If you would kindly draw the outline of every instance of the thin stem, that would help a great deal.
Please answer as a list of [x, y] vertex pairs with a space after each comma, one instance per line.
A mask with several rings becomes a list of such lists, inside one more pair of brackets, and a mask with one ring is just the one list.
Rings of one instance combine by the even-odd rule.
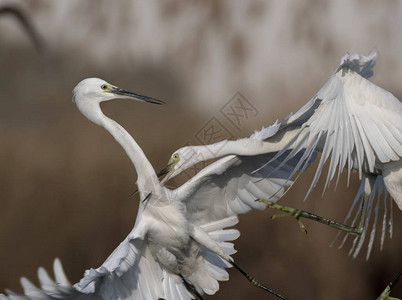
[[402, 275], [402, 269], [395, 278], [390, 282], [389, 286], [392, 288], [398, 281]]
[[402, 275], [402, 269], [395, 278], [389, 283], [381, 294], [376, 300], [398, 300], [397, 298], [389, 297], [393, 286], [396, 284]]

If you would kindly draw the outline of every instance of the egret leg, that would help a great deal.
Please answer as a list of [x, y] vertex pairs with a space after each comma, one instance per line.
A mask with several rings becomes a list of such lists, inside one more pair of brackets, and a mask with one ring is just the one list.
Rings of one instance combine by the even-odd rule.
[[272, 219], [288, 216], [293, 216], [297, 221], [301, 229], [304, 233], [308, 233], [305, 226], [299, 218], [304, 218], [313, 220], [321, 223], [355, 235], [359, 235], [362, 233], [364, 226], [365, 218], [368, 206], [368, 202], [363, 195], [363, 206], [361, 216], [359, 223], [356, 227], [343, 224], [317, 215], [303, 210], [277, 204], [267, 200], [263, 199], [258, 199], [255, 201], [261, 202], [267, 204], [267, 207], [279, 210], [285, 212], [284, 214], [276, 215], [272, 216]]
[[363, 231], [364, 226], [368, 207], [369, 199], [375, 179], [376, 178], [372, 176], [368, 176], [363, 180], [365, 180], [364, 187], [364, 192], [362, 198], [362, 204], [361, 215], [360, 220], [357, 226], [351, 226], [331, 220], [303, 210], [281, 205], [264, 199], [257, 199], [256, 201], [264, 203], [270, 208], [276, 209], [284, 212], [284, 214], [279, 215], [275, 215], [271, 218], [274, 219], [286, 216], [293, 216], [297, 221], [300, 227], [303, 232], [307, 233], [306, 228], [299, 218], [304, 218], [313, 220], [321, 223], [338, 229], [354, 235], [360, 235]]
[[395, 285], [402, 275], [402, 269], [398, 274], [389, 284], [382, 293], [376, 300], [401, 300], [398, 298], [390, 297], [391, 290], [394, 285]]
[[258, 282], [255, 278], [251, 276], [236, 264], [232, 261], [228, 263], [232, 264], [242, 275], [243, 275], [247, 278], [252, 285], [262, 289], [268, 292], [281, 299], [286, 300], [288, 299], [278, 293], [267, 287]]
[[234, 262], [219, 246], [205, 231], [198, 227], [194, 226], [191, 238], [199, 244], [220, 256], [221, 258], [230, 264], [234, 267], [243, 275], [255, 286], [260, 288], [276, 296], [281, 299], [286, 300], [286, 298], [282, 296], [278, 293], [259, 283], [256, 279], [252, 277], [237, 265]]
[[194, 286], [188, 283], [182, 275], [180, 274], [181, 279], [183, 280], [184, 284], [188, 290], [190, 290], [198, 299], [203, 300], [204, 300], [202, 296], [197, 292], [196, 288], [194, 288]]

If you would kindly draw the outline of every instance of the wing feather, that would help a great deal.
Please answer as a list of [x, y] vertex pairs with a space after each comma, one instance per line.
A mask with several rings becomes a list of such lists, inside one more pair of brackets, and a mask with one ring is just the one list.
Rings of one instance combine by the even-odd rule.
[[54, 263], [55, 282], [43, 268], [39, 268], [38, 273], [41, 289], [38, 288], [25, 278], [21, 278], [21, 283], [24, 289], [25, 296], [15, 294], [11, 292], [3, 299], [15, 299], [22, 297], [21, 299], [49, 300], [52, 299], [73, 299], [77, 300], [96, 299], [157, 299], [163, 295], [162, 284], [162, 271], [158, 264], [149, 250], [144, 241], [145, 229], [140, 225], [135, 227], [132, 231], [99, 268], [87, 270], [81, 281], [73, 286], [71, 286], [62, 268], [60, 261], [57, 258]]
[[[264, 209], [266, 205], [255, 200], [261, 198], [269, 199], [275, 202], [284, 194], [284, 190], [292, 184], [291, 175], [299, 161], [299, 157], [289, 159], [281, 168], [277, 168], [282, 162], [280, 158], [271, 164], [265, 164], [274, 157], [275, 153], [252, 156], [240, 156], [230, 155], [222, 158], [203, 169], [196, 175], [186, 183], [174, 191], [177, 195], [181, 195], [180, 201], [184, 202], [192, 223], [199, 225], [218, 220], [224, 218], [241, 214], [247, 213], [254, 209]], [[255, 172], [261, 165], [265, 165], [264, 167]]]
[[38, 288], [26, 278], [24, 277], [22, 277], [20, 281], [24, 291], [24, 294], [28, 296], [28, 297], [42, 299], [45, 297], [46, 297], [46, 293], [41, 290]]
[[[328, 171], [323, 192], [327, 189], [335, 174], [338, 167], [336, 185], [344, 168], [348, 169], [348, 184], [351, 171], [358, 170], [361, 179], [363, 173], [376, 173], [378, 167], [385, 163], [400, 160], [402, 153], [402, 103], [390, 93], [367, 80], [373, 74], [372, 69], [375, 64], [376, 51], [372, 50], [367, 56], [361, 56], [356, 54], [346, 55], [341, 59], [341, 64], [331, 77], [310, 101], [305, 104], [300, 110], [286, 118], [280, 126], [278, 133], [284, 132], [289, 128], [299, 128], [292, 140], [275, 156], [274, 160], [287, 151], [293, 149], [288, 157], [281, 162], [286, 163], [288, 159], [303, 151], [302, 162], [308, 160], [308, 155], [315, 151], [321, 152], [321, 157], [314, 177], [306, 195], [306, 199], [317, 184], [325, 164], [330, 159]], [[356, 256], [359, 252], [366, 236], [367, 224], [362, 236], [354, 240], [351, 252]], [[370, 254], [376, 231], [375, 227], [371, 231], [367, 258]], [[378, 215], [377, 206], [375, 206], [374, 224], [377, 225]], [[370, 210], [373, 210], [373, 199], [370, 203]], [[386, 223], [386, 211], [383, 218], [383, 224]], [[357, 199], [361, 196], [361, 189], [359, 191]], [[370, 212], [367, 217], [367, 223], [370, 219]], [[375, 190], [372, 191], [371, 198], [375, 194]], [[384, 239], [382, 233], [381, 246]], [[389, 223], [393, 219], [391, 214]], [[390, 223], [390, 233], [392, 227]], [[301, 164], [296, 165], [300, 168]]]
[[[327, 82], [308, 103], [292, 116], [286, 120], [285, 126], [298, 125], [301, 120], [305, 120], [300, 129], [300, 135], [303, 131], [309, 139], [311, 145], [321, 134], [320, 141], [315, 149], [321, 151], [322, 155], [310, 188], [306, 196], [308, 196], [320, 177], [325, 162], [330, 158], [330, 163], [324, 190], [328, 187], [329, 183], [335, 176], [336, 168], [338, 168], [337, 182], [343, 168], [347, 167], [349, 176], [352, 169], [358, 169], [361, 177], [362, 172], [373, 172], [377, 162], [384, 163], [400, 159], [402, 151], [402, 103], [390, 93], [372, 83], [365, 78], [372, 75], [372, 68], [375, 63], [376, 51], [371, 51], [368, 56], [361, 56], [356, 54], [343, 56], [340, 66]], [[291, 147], [296, 150], [305, 148], [305, 142], [303, 138], [298, 144], [285, 147], [285, 151]], [[312, 110], [313, 105], [318, 103], [316, 107]]]

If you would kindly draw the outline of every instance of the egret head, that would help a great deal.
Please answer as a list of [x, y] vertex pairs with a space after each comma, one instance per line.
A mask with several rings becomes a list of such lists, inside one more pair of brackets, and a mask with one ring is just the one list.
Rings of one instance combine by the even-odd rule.
[[201, 161], [203, 160], [197, 146], [185, 146], [174, 152], [171, 157], [166, 167], [159, 172], [157, 176], [161, 176], [166, 175], [162, 182], [166, 182], [171, 178], [177, 175]]
[[72, 101], [75, 102], [80, 111], [90, 120], [95, 123], [99, 124], [100, 116], [101, 113], [99, 105], [101, 102], [116, 99], [129, 99], [156, 104], [165, 104], [162, 101], [149, 97], [130, 92], [119, 88], [99, 78], [87, 78], [78, 83], [78, 85], [74, 88]]

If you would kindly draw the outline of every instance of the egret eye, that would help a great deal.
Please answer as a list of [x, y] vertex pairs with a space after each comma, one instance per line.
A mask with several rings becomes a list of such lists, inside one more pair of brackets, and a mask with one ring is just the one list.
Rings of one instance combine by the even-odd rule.
[[102, 84], [104, 85], [101, 85], [101, 89], [103, 90], [107, 90], [108, 88], [106, 84]]
[[173, 158], [177, 160], [178, 158], [179, 160], [179, 155], [178, 154], [174, 154], [173, 157]]

